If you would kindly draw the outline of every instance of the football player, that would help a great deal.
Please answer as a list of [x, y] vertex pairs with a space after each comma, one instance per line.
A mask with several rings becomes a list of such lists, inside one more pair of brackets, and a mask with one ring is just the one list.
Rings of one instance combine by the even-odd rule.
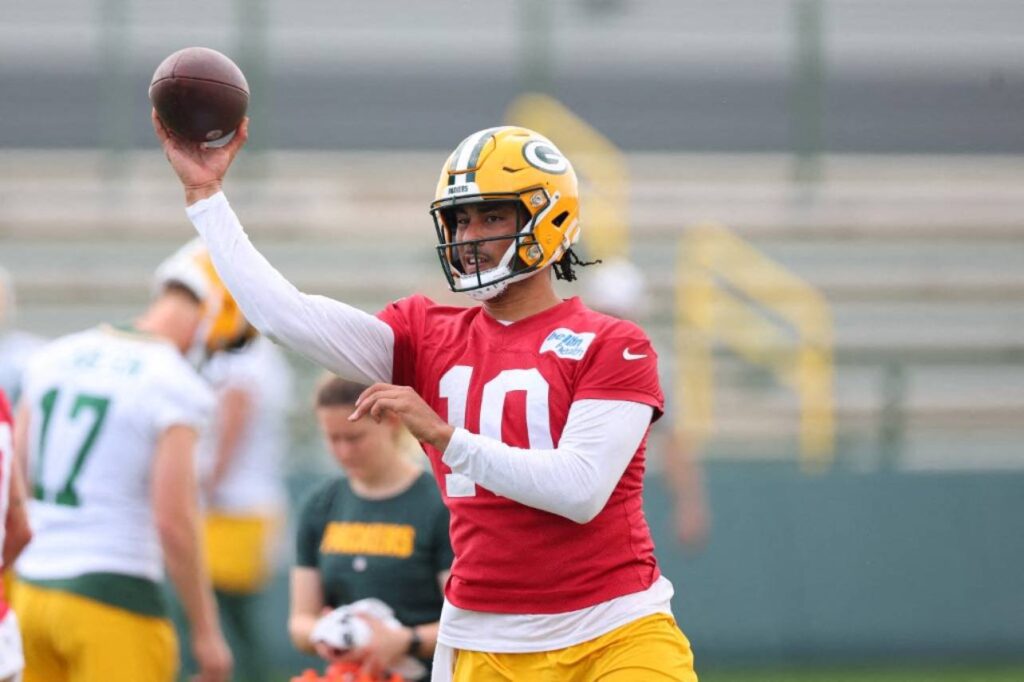
[[192, 242], [162, 264], [157, 273], [158, 295], [140, 318], [125, 326], [104, 325], [57, 339], [38, 352], [27, 366], [18, 418], [17, 453], [26, 464], [34, 540], [19, 560], [14, 605], [21, 621], [26, 663], [25, 682], [172, 682], [178, 666], [177, 644], [161, 588], [165, 564], [189, 620], [192, 650], [200, 668], [198, 680], [221, 682], [230, 678], [232, 661], [221, 631], [199, 540], [196, 478], [193, 455], [197, 434], [214, 407], [212, 392], [185, 356], [198, 361], [213, 352], [243, 343], [254, 333], [217, 277], [203, 245]]
[[245, 121], [230, 144], [215, 150], [173, 137], [154, 116], [155, 130], [184, 187], [188, 215], [206, 242], [218, 270], [256, 327], [345, 378], [373, 384], [361, 397], [351, 419], [397, 414], [424, 446], [451, 515], [451, 541], [456, 556], [446, 587], [432, 679], [474, 680], [549, 679], [572, 681], [696, 680], [690, 647], [671, 614], [672, 586], [659, 570], [641, 503], [646, 434], [663, 409], [655, 351], [639, 326], [588, 310], [578, 298], [559, 299], [553, 278], [574, 279], [579, 260], [572, 249], [580, 231], [577, 181], [570, 163], [549, 140], [526, 128], [502, 127], [482, 130], [464, 139], [444, 163], [431, 209], [438, 241], [437, 254], [450, 288], [482, 303], [470, 308], [443, 307], [420, 295], [396, 301], [375, 317], [334, 300], [300, 293], [253, 248], [221, 189], [223, 176], [248, 136]]
[[[0, 388], [0, 517], [6, 520], [0, 527], [0, 544], [2, 548], [2, 569], [9, 567], [32, 538], [24, 504], [25, 492], [22, 478], [17, 466], [13, 446], [13, 422], [10, 405], [4, 392]], [[14, 613], [10, 608], [4, 595], [0, 590], [0, 682], [14, 682], [24, 667], [24, 661], [18, 623]]]
[[260, 336], [245, 348], [232, 353], [217, 353], [201, 370], [215, 389], [218, 406], [214, 427], [199, 445], [198, 452], [205, 503], [204, 532], [206, 556], [222, 619], [231, 638], [239, 678], [251, 682], [261, 682], [267, 676], [266, 648], [260, 641], [257, 614], [261, 594], [270, 580], [286, 503], [282, 466], [287, 446], [287, 411], [292, 392], [292, 374], [285, 356], [270, 340]]

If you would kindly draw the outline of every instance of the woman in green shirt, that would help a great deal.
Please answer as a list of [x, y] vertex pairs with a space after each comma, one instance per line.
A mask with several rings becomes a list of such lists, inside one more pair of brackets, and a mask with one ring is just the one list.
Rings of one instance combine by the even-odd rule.
[[[316, 394], [316, 415], [326, 442], [346, 476], [333, 479], [313, 492], [303, 506], [297, 528], [297, 560], [291, 574], [291, 601], [289, 630], [295, 646], [305, 652], [316, 653], [330, 662], [357, 660], [372, 675], [388, 669], [409, 654], [421, 660], [429, 671], [436, 640], [444, 585], [453, 556], [448, 535], [449, 516], [432, 477], [405, 454], [400, 441], [403, 428], [397, 417], [383, 418], [379, 423], [370, 418], [349, 421], [356, 400], [365, 387], [332, 376], [321, 383]], [[369, 645], [343, 653], [309, 639], [315, 624], [325, 612], [364, 598], [376, 598], [388, 604], [403, 627], [392, 628], [368, 615], [364, 616], [373, 634]]]

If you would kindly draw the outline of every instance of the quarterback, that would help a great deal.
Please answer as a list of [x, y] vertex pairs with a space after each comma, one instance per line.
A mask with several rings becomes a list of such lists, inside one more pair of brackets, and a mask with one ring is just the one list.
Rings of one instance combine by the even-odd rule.
[[571, 164], [549, 140], [526, 128], [502, 127], [478, 131], [461, 142], [444, 163], [431, 209], [438, 241], [437, 254], [450, 287], [482, 303], [470, 308], [440, 306], [420, 295], [396, 301], [375, 317], [334, 300], [299, 293], [253, 248], [221, 189], [222, 178], [248, 135], [245, 121], [227, 146], [213, 150], [175, 138], [154, 118], [156, 132], [185, 189], [187, 213], [206, 242], [218, 271], [255, 327], [342, 376], [371, 385], [361, 397], [351, 419], [397, 414], [424, 446], [451, 517], [451, 538], [455, 559], [446, 586], [432, 680], [547, 680], [625, 682], [640, 680], [696, 680], [690, 646], [671, 614], [672, 586], [659, 570], [641, 504], [647, 430], [663, 409], [654, 349], [639, 326], [588, 310], [578, 298], [558, 299], [553, 277], [572, 280], [579, 261], [572, 250], [580, 231], [577, 181]]
[[188, 620], [201, 682], [230, 680], [231, 658], [220, 629], [216, 606], [202, 560], [193, 455], [198, 432], [213, 411], [213, 395], [185, 357], [199, 358], [250, 336], [251, 329], [218, 279], [200, 243], [183, 248], [161, 266], [157, 274], [158, 296], [139, 319], [123, 328], [106, 325], [58, 338], [34, 355], [25, 372], [16, 443], [19, 461], [27, 462], [34, 539], [18, 561], [14, 605], [21, 622], [26, 664], [25, 682], [172, 682], [178, 665], [177, 645], [160, 586], [165, 564]]

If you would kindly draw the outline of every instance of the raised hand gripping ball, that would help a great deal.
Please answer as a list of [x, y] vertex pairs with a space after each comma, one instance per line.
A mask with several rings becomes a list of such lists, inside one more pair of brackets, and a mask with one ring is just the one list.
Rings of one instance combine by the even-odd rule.
[[239, 126], [245, 115], [249, 99], [249, 88], [243, 73], [231, 59], [216, 50], [200, 47], [189, 47], [171, 54], [156, 69], [149, 88], [149, 97], [160, 119], [166, 127], [179, 136], [195, 142], [213, 142], [230, 134]]

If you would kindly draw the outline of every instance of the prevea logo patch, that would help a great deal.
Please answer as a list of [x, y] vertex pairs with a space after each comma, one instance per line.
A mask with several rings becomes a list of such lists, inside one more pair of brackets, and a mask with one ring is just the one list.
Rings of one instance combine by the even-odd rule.
[[540, 354], [549, 351], [553, 352], [559, 357], [567, 359], [578, 360], [582, 359], [595, 337], [595, 333], [578, 333], [566, 328], [557, 328], [550, 333], [541, 345]]

